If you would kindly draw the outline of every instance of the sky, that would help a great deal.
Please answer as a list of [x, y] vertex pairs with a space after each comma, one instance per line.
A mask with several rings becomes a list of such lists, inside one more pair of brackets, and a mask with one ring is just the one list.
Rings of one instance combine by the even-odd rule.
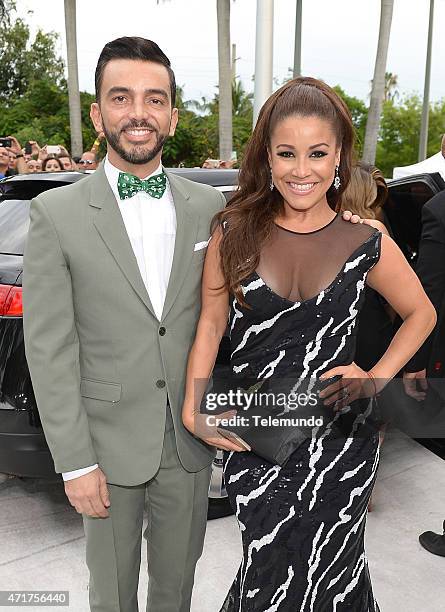
[[[107, 42], [120, 36], [138, 35], [154, 40], [170, 58], [178, 84], [184, 87], [185, 99], [211, 98], [216, 91], [218, 78], [216, 0], [149, 0], [77, 0], [77, 30], [80, 90], [94, 92], [94, 71], [100, 51]], [[381, 0], [303, 0], [302, 43], [302, 74], [321, 78], [331, 85], [340, 84], [348, 94], [368, 101], [377, 45]], [[394, 0], [394, 9], [387, 65], [387, 70], [397, 75], [400, 94], [423, 93], [429, 10], [430, 0]], [[253, 91], [255, 36], [256, 0], [233, 0], [231, 6], [231, 37], [236, 46], [236, 73], [247, 91]], [[274, 0], [274, 47], [273, 74], [276, 88], [289, 74], [288, 70], [293, 64], [295, 16], [295, 0]], [[65, 59], [64, 0], [17, 0], [18, 12], [29, 24], [33, 33], [39, 28], [60, 34], [59, 52]], [[442, 32], [445, 21], [445, 0], [435, 0], [430, 100], [435, 101], [445, 97], [445, 37]]]

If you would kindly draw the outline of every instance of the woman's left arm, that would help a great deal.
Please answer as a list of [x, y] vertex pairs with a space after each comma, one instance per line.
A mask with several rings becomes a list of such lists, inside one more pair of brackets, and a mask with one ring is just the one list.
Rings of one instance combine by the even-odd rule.
[[404, 321], [395, 335], [386, 352], [371, 370], [376, 379], [388, 380], [393, 378], [403, 367], [421, 346], [436, 324], [436, 313], [434, 308], [423, 289], [419, 280], [395, 242], [388, 235], [381, 235], [381, 254], [378, 262], [369, 272], [367, 278], [367, 284], [381, 294]]
[[[320, 393], [320, 397], [327, 398], [324, 403], [328, 405], [335, 404], [338, 409], [364, 394], [368, 396], [380, 391], [404, 366], [420, 347], [433, 329], [436, 322], [436, 311], [424, 291], [419, 280], [395, 242], [387, 235], [381, 234], [381, 251], [379, 260], [369, 272], [367, 276], [367, 284], [381, 294], [402, 319], [403, 323], [393, 338], [387, 350], [379, 361], [367, 373], [354, 363], [343, 366], [338, 366], [320, 375], [321, 380], [340, 375], [342, 379], [330, 385]], [[370, 374], [373, 379], [373, 385], [368, 384]], [[343, 395], [346, 389], [348, 395]]]

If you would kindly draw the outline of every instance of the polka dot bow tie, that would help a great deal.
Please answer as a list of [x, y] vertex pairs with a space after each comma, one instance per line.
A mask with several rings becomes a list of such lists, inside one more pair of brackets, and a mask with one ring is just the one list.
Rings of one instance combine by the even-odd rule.
[[154, 198], [159, 199], [162, 197], [166, 189], [166, 181], [167, 181], [165, 173], [161, 173], [144, 180], [140, 179], [132, 174], [120, 172], [118, 179], [118, 190], [121, 201], [122, 200], [133, 197], [137, 192], [144, 191]]

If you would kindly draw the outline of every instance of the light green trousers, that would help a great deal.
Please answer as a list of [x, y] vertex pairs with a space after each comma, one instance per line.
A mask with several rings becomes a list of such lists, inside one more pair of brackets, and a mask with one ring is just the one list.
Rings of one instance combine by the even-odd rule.
[[206, 526], [209, 485], [211, 466], [194, 474], [185, 471], [178, 458], [170, 409], [167, 405], [166, 429], [160, 467], [156, 475], [147, 483], [131, 487], [108, 485], [111, 503], [109, 519], [97, 519], [84, 516], [84, 525], [86, 537], [86, 559], [90, 574], [89, 600], [91, 612], [138, 612], [137, 593], [139, 578], [144, 507], [146, 494], [148, 499], [148, 526], [143, 535], [147, 539], [148, 573], [149, 581], [147, 603], [147, 612], [189, 612], [196, 563], [201, 556]]

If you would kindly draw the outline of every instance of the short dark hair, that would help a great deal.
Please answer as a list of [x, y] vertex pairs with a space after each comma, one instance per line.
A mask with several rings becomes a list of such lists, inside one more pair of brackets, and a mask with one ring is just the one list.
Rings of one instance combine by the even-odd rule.
[[171, 101], [173, 107], [176, 99], [176, 87], [175, 76], [169, 59], [155, 42], [141, 37], [133, 37], [122, 37], [109, 42], [104, 47], [99, 57], [95, 73], [95, 83], [96, 101], [100, 100], [100, 90], [102, 82], [104, 70], [108, 62], [115, 59], [125, 59], [151, 61], [163, 65], [166, 69], [169, 76], [170, 83]]

